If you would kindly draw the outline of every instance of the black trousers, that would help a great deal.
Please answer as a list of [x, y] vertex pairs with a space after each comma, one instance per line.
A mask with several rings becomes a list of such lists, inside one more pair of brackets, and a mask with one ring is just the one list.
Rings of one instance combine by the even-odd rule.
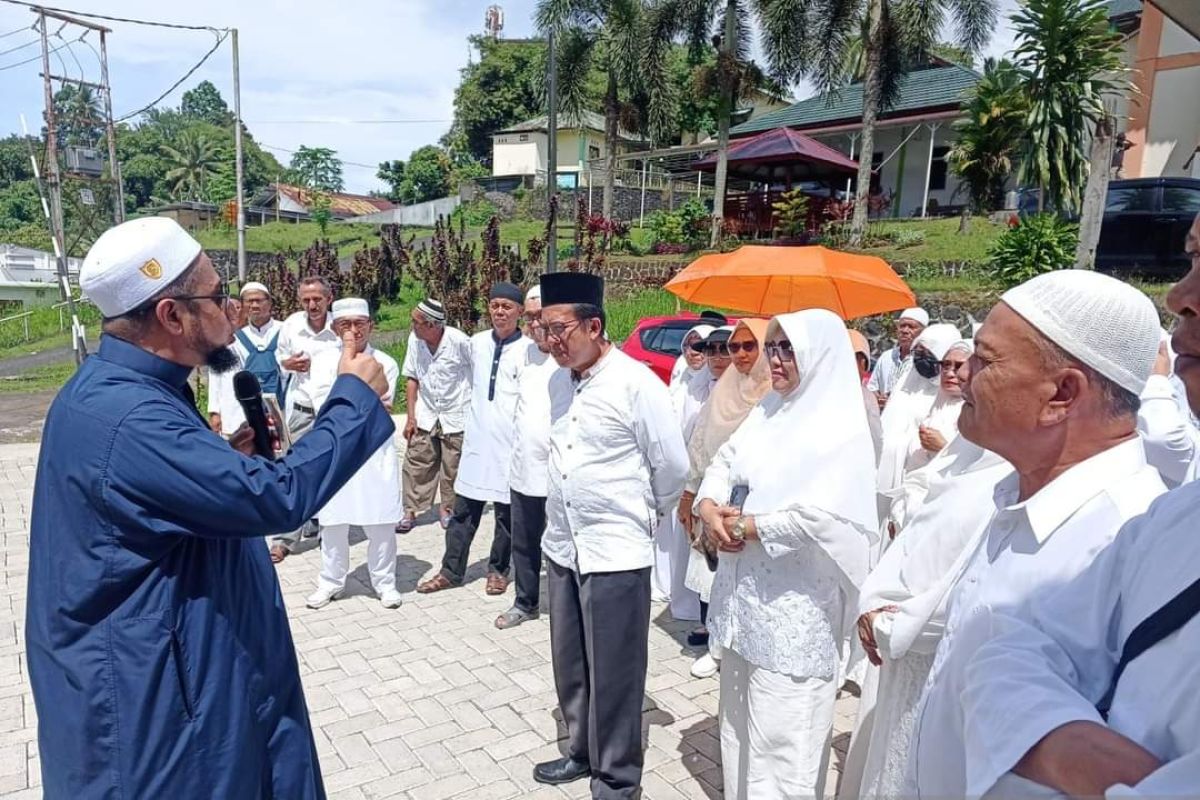
[[[454, 584], [462, 584], [469, 561], [470, 548], [478, 528], [486, 503], [459, 495], [455, 499], [453, 514], [445, 533], [446, 544], [441, 573]], [[512, 545], [510, 529], [510, 508], [508, 504], [494, 503], [495, 531], [489, 559], [488, 571], [506, 575], [510, 565]]]
[[650, 569], [580, 575], [547, 559], [552, 658], [558, 702], [568, 731], [568, 756], [591, 764], [591, 792], [593, 798], [638, 798], [644, 760], [641, 719], [647, 669], [650, 608]]
[[511, 490], [511, 523], [512, 563], [515, 580], [515, 606], [522, 611], [533, 613], [538, 611], [540, 599], [540, 578], [542, 563], [541, 542], [546, 522], [545, 504], [547, 498], [525, 495]]

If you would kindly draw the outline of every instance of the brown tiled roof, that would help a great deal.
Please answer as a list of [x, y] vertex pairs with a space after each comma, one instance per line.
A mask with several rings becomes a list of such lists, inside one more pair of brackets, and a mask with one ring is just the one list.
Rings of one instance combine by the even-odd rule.
[[[329, 193], [332, 215], [336, 217], [353, 217], [391, 209], [396, 206], [386, 199], [363, 195], [343, 193]], [[311, 209], [312, 192], [306, 188], [287, 184], [275, 184], [276, 191], [307, 209]]]

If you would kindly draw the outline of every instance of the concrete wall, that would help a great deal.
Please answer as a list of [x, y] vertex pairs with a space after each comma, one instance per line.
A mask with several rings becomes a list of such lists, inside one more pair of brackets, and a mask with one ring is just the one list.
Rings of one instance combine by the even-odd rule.
[[[1186, 174], [1184, 167], [1200, 138], [1200, 65], [1186, 68], [1161, 71], [1157, 74], [1141, 171], [1142, 177], [1171, 176], [1182, 176]], [[1189, 98], [1194, 102], [1186, 102], [1184, 98]]]
[[439, 216], [449, 216], [462, 202], [458, 194], [425, 202], [401, 207], [393, 210], [394, 221], [404, 225], [428, 226], [432, 227], [436, 222]]
[[546, 160], [546, 137], [544, 133], [536, 132], [499, 134], [493, 137], [493, 175], [532, 175], [545, 168]]

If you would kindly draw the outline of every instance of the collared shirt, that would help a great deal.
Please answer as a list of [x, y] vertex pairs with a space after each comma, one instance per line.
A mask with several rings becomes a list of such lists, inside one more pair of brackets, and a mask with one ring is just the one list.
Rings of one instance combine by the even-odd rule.
[[472, 391], [472, 342], [461, 330], [446, 326], [436, 351], [431, 352], [428, 346], [413, 334], [409, 333], [407, 349], [401, 372], [404, 377], [418, 381], [417, 398], [414, 411], [417, 427], [426, 432], [432, 431], [440, 422], [442, 432], [448, 434], [464, 432]]
[[1136, 436], [1073, 466], [1024, 502], [1019, 502], [1019, 477], [1015, 472], [997, 484], [995, 498], [996, 511], [950, 594], [945, 628], [918, 712], [909, 764], [909, 796], [929, 798], [963, 797], [966, 787], [961, 694], [967, 664], [981, 642], [962, 631], [973, 631], [972, 620], [990, 611], [1008, 613], [1024, 619], [1032, 599], [1069, 581], [1083, 571], [1113, 539], [1124, 522], [1143, 511], [1166, 490], [1157, 472], [1146, 463], [1142, 442]]
[[671, 512], [681, 493], [689, 462], [679, 425], [666, 386], [644, 366], [613, 347], [589, 371], [577, 378], [567, 370], [556, 371], [550, 379], [551, 427], [546, 531], [543, 538], [543, 551], [554, 563], [582, 574], [642, 569], [653, 564], [653, 535], [661, 515]]
[[[304, 387], [310, 378], [310, 371], [294, 372], [283, 368], [283, 362], [295, 355], [305, 354], [311, 357], [326, 350], [335, 350], [340, 348], [340, 339], [331, 327], [332, 315], [327, 311], [324, 326], [320, 331], [314, 331], [309, 324], [306, 311], [298, 311], [286, 318], [281, 324], [279, 338], [276, 350], [276, 357], [289, 390]], [[292, 405], [289, 401], [288, 414]]]
[[471, 400], [455, 488], [457, 494], [479, 501], [507, 504], [510, 498], [509, 471], [515, 427], [515, 414], [520, 375], [525, 356], [524, 339], [519, 329], [505, 339], [499, 341], [492, 330], [480, 332], [470, 338], [472, 386]]
[[[207, 408], [208, 414], [217, 413], [221, 416], [221, 434], [229, 438], [245, 421], [245, 416], [240, 404], [237, 400], [233, 388], [233, 376], [244, 367], [248, 354], [247, 350], [239, 339], [235, 338], [230, 347], [238, 357], [237, 365], [228, 371], [219, 375], [209, 374], [208, 403]], [[282, 339], [281, 323], [273, 318], [260, 328], [249, 323], [240, 330], [255, 346], [267, 346], [277, 332]]]
[[310, 518], [396, 429], [373, 391], [356, 377], [341, 376], [310, 434], [279, 462], [243, 456], [207, 428], [185, 383], [191, 370], [106, 334], [99, 347], [60, 391], [48, 411], [34, 491], [30, 537], [26, 634], [29, 673], [37, 713], [46, 797], [242, 797], [262, 794], [307, 800], [324, 796], [287, 613], [263, 536], [293, 530]]
[[515, 435], [510, 470], [510, 488], [524, 495], [543, 498], [547, 496], [549, 444], [551, 423], [551, 406], [549, 392], [549, 380], [560, 368], [550, 354], [542, 353], [535, 342], [528, 342], [522, 369], [515, 416]]
[[904, 364], [908, 363], [912, 353], [907, 357], [902, 357], [898, 345], [885, 351], [878, 359], [867, 383], [868, 391], [890, 394], [896, 383]]
[[[971, 796], [987, 790], [999, 780], [1021, 783], [1005, 775], [1029, 749], [1051, 731], [1074, 720], [1104, 724], [1094, 706], [1108, 690], [1121, 653], [1134, 628], [1200, 577], [1200, 540], [1195, 515], [1200, 504], [1200, 486], [1191, 483], [1156, 500], [1147, 513], [1130, 521], [1106, 550], [1075, 579], [1035, 600], [1024, 619], [996, 612], [979, 620], [987, 640], [968, 665], [963, 701], [965, 706], [968, 788]], [[1110, 787], [1106, 797], [1194, 797], [1200, 789], [1200, 666], [1200, 620], [1200, 615], [1129, 663], [1117, 683], [1106, 725], [1150, 751], [1165, 764], [1134, 787]]]

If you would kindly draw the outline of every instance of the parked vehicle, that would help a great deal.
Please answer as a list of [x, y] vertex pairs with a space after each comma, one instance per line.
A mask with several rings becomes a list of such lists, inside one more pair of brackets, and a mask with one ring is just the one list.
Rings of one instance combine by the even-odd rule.
[[1163, 279], [1178, 279], [1189, 270], [1190, 260], [1183, 250], [1187, 232], [1200, 209], [1200, 179], [1190, 178], [1161, 177], [1119, 180], [1110, 181], [1096, 258], [1096, 268], [1101, 271], [1131, 274]]
[[[701, 323], [699, 316], [693, 313], [685, 313], [677, 315], [643, 318], [621, 346], [622, 351], [631, 357], [647, 365], [660, 379], [669, 384], [672, 370], [681, 352], [682, 342], [688, 331]], [[735, 324], [737, 319], [730, 319], [730, 324]]]

